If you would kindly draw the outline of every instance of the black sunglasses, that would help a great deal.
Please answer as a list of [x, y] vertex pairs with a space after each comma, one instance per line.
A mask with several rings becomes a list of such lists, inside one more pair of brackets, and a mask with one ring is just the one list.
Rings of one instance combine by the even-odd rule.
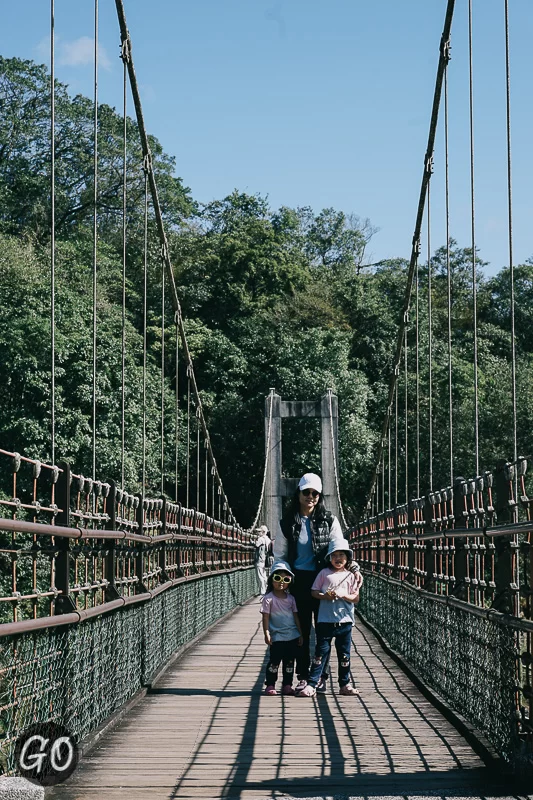
[[302, 494], [306, 496], [312, 496], [313, 498], [318, 497], [320, 493], [315, 490], [311, 489], [303, 489], [305, 490], [301, 490]]

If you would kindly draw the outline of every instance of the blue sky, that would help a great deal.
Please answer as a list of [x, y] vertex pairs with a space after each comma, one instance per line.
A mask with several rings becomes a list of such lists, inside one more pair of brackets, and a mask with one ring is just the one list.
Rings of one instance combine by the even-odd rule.
[[[124, 0], [147, 127], [176, 159], [176, 171], [201, 202], [225, 196], [234, 189], [268, 196], [271, 207], [309, 205], [316, 211], [328, 206], [366, 218], [378, 229], [368, 248], [369, 261], [410, 254], [446, 0], [224, 0]], [[476, 241], [483, 259], [490, 262], [489, 275], [509, 262], [505, 120], [504, 0], [474, 0], [474, 64]], [[514, 227], [514, 263], [533, 257], [532, 223], [533, 217], [531, 139], [533, 116], [530, 55], [533, 36], [533, 0], [510, 0]], [[452, 35], [452, 60], [450, 64], [450, 169], [451, 233], [462, 246], [471, 243], [468, 105], [467, 0], [457, 0]], [[56, 0], [56, 77], [69, 85], [71, 92], [92, 95], [93, 0]], [[0, 53], [44, 62], [48, 61], [50, 12], [48, 0], [25, 0], [3, 4]], [[121, 109], [122, 75], [114, 0], [100, 0], [99, 99]], [[435, 173], [432, 182], [432, 249], [445, 242], [443, 132], [440, 128], [435, 156]]]

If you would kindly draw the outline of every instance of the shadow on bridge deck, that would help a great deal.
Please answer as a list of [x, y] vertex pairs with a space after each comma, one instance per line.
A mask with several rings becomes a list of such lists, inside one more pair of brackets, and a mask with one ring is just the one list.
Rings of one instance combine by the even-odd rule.
[[514, 790], [500, 786], [465, 740], [421, 694], [382, 649], [375, 638], [359, 623], [353, 634], [357, 653], [353, 659], [353, 671], [362, 694], [360, 698], [339, 697], [331, 686], [327, 695], [312, 699], [262, 696], [262, 671], [266, 650], [261, 629], [257, 599], [217, 626], [165, 674], [154, 689], [84, 759], [72, 778], [49, 795], [58, 800], [88, 800], [208, 798], [240, 798], [244, 800], [296, 797], [329, 798], [333, 797], [456, 796], [510, 797]]

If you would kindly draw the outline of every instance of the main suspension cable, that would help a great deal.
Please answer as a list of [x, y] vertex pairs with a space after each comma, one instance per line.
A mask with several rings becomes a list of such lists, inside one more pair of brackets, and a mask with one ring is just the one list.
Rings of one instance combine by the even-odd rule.
[[[222, 487], [222, 483], [211, 447], [200, 394], [196, 382], [192, 360], [182, 319], [181, 310], [163, 219], [152, 161], [150, 148], [145, 126], [140, 95], [133, 62], [131, 41], [127, 27], [123, 0], [115, 0], [122, 41], [127, 40], [130, 56], [128, 63], [128, 71], [140, 138], [143, 154], [149, 165], [149, 172], [148, 176], [153, 208], [167, 277], [169, 284], [173, 311], [178, 313], [180, 335], [185, 362], [188, 370], [196, 405], [199, 410], [199, 417], [203, 432], [209, 443], [211, 460], [215, 467], [218, 482]], [[223, 493], [225, 506], [229, 511], [230, 521], [234, 522], [234, 516], [225, 493]]]
[[446, 61], [443, 51], [445, 43], [449, 41], [455, 3], [455, 0], [448, 0], [442, 36], [440, 46], [440, 57], [437, 72], [428, 140], [425, 158], [414, 233], [412, 243], [412, 249], [403, 306], [389, 384], [388, 398], [381, 436], [379, 441], [374, 470], [369, 493], [369, 499], [374, 494], [381, 455], [381, 451], [385, 442], [392, 412], [392, 405], [399, 364], [401, 360], [406, 314], [409, 310], [414, 276], [420, 245], [420, 235], [423, 217], [427, 187], [429, 177], [427, 173], [427, 162], [433, 153], [440, 103], [441, 93]]

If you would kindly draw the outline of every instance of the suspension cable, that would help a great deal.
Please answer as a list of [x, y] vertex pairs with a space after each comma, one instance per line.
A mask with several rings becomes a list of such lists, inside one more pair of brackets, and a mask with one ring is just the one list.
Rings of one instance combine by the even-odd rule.
[[50, 248], [51, 270], [50, 304], [51, 308], [51, 463], [55, 465], [55, 2], [51, 0], [50, 31], [50, 52], [51, 68], [50, 97], [51, 119], [50, 129], [51, 149], [51, 173], [50, 180], [51, 202], [51, 237]]
[[390, 424], [387, 431], [388, 449], [388, 461], [387, 465], [388, 469], [388, 482], [387, 503], [387, 507], [390, 508], [392, 504], [391, 480], [392, 478], [391, 452], [391, 437]]
[[143, 253], [143, 357], [142, 380], [142, 405], [143, 409], [142, 416], [143, 423], [142, 438], [142, 493], [144, 497], [146, 490], [146, 419], [147, 355], [147, 285], [148, 263], [148, 174], [146, 168], [144, 170], [144, 208]]
[[446, 66], [444, 76], [444, 134], [445, 156], [445, 206], [446, 228], [446, 260], [447, 282], [448, 328], [448, 374], [449, 430], [450, 486], [453, 486], [454, 476], [454, 447], [453, 424], [453, 399], [452, 366], [452, 292], [450, 246], [450, 215], [449, 192], [449, 130], [448, 126], [449, 120], [448, 93], [448, 63], [450, 59], [450, 48], [448, 42], [445, 50]]
[[204, 487], [205, 505], [204, 507], [206, 516], [208, 515], [208, 449], [207, 442], [204, 441], [205, 470], [205, 485]]
[[196, 486], [196, 506], [195, 506], [198, 511], [200, 510], [200, 436], [199, 407], [197, 407], [195, 416], [196, 416]]
[[191, 389], [190, 366], [188, 366], [187, 369], [187, 447], [186, 470], [186, 507], [190, 508], [190, 434], [191, 428], [190, 424], [191, 406]]
[[416, 365], [416, 496], [420, 498], [420, 349], [419, 340], [420, 328], [419, 305], [419, 288], [420, 282], [419, 277], [419, 266], [417, 258], [416, 269], [416, 284], [415, 288], [416, 308], [416, 351], [415, 355]]
[[399, 394], [398, 389], [398, 379], [396, 381], [394, 397], [395, 411], [395, 440], [394, 444], [395, 464], [395, 485], [394, 502], [396, 506], [398, 503], [398, 434], [399, 430], [398, 425], [398, 417], [399, 405], [398, 398]]
[[[381, 457], [381, 500], [382, 504], [381, 509], [383, 513], [386, 507], [385, 504], [385, 471], [384, 452], [384, 448]], [[378, 481], [376, 485], [379, 483]], [[379, 511], [379, 505], [378, 508]]]
[[126, 228], [127, 224], [127, 62], [129, 55], [127, 42], [123, 42], [121, 48], [121, 57], [123, 64], [123, 174], [122, 197], [122, 301], [121, 336], [121, 441], [122, 445], [121, 456], [122, 486], [124, 486], [124, 464], [125, 442], [125, 405], [126, 363], [126, 258], [127, 236]]
[[397, 368], [400, 362], [403, 344], [403, 331], [405, 316], [409, 309], [414, 276], [420, 245], [420, 235], [424, 211], [427, 184], [429, 179], [426, 166], [428, 158], [432, 156], [434, 145], [439, 111], [442, 86], [445, 66], [444, 45], [449, 40], [455, 0], [448, 0], [440, 47], [440, 57], [437, 72], [428, 140], [414, 232], [412, 243], [412, 249], [404, 299], [404, 305], [401, 317], [389, 384], [388, 400], [374, 470], [369, 493], [369, 498], [373, 495], [377, 478], [377, 472], [392, 410], [393, 393], [397, 377]]
[[[98, 173], [98, 0], [95, 0], [94, 5], [94, 132], [93, 193], [93, 290], [92, 295], [93, 311], [93, 354], [92, 377], [93, 381], [92, 392], [92, 479], [96, 479], [96, 382], [97, 360], [97, 232]], [[122, 485], [124, 485], [124, 447], [122, 443]]]
[[165, 465], [164, 458], [165, 451], [164, 447], [165, 439], [164, 433], [165, 425], [165, 274], [164, 263], [162, 263], [161, 284], [161, 376], [161, 450], [160, 463], [161, 485], [161, 493], [164, 494]]
[[339, 480], [337, 466], [336, 452], [333, 427], [332, 404], [332, 390], [328, 389], [329, 416], [330, 424], [330, 433], [331, 437], [333, 461], [336, 493], [339, 509], [343, 525], [345, 529], [348, 527], [345, 517], [341, 500], [339, 485]]
[[178, 488], [179, 466], [179, 395], [178, 386], [179, 364], [179, 336], [178, 311], [175, 314], [175, 502], [178, 503]]
[[[513, 219], [512, 186], [511, 130], [510, 72], [509, 23], [509, 11], [508, 0], [505, 0], [505, 43], [506, 65], [506, 114], [508, 194], [508, 233], [510, 284], [511, 346], [512, 354], [512, 395], [513, 417], [513, 458], [515, 465], [518, 459], [517, 438], [517, 402], [516, 379], [516, 346], [515, 323], [515, 291], [513, 245]], [[516, 586], [520, 587], [520, 560], [517, 555], [519, 551], [519, 535], [515, 533], [513, 539], [514, 549], [513, 562], [513, 580]], [[521, 602], [520, 593], [516, 592], [514, 598], [514, 615], [519, 615]], [[515, 467], [514, 490], [516, 499], [518, 493], [518, 475]], [[518, 508], [516, 505], [513, 512], [517, 521], [518, 518]]]
[[[98, 0], [94, 0], [94, 117], [93, 126], [94, 148], [93, 175], [93, 383], [92, 446], [92, 478], [96, 480], [96, 296], [98, 229], [98, 216], [97, 212], [98, 198]], [[122, 454], [122, 485], [124, 485], [124, 458]]]
[[408, 320], [406, 320], [404, 339], [404, 438], [405, 460], [405, 501], [407, 502], [409, 498], [409, 474], [408, 451], [409, 440], [408, 433], [408, 324], [407, 326]]
[[[180, 304], [163, 220], [156, 181], [152, 163], [151, 152], [145, 126], [140, 95], [133, 62], [131, 41], [127, 27], [123, 0], [115, 0], [122, 41], [128, 40], [129, 54], [128, 71], [143, 155], [149, 165], [149, 183], [155, 219], [162, 251], [166, 274], [169, 284], [172, 304], [174, 312], [178, 312], [179, 329], [185, 362], [187, 366], [196, 404], [199, 409], [199, 418], [204, 434], [208, 438], [211, 460], [214, 465], [219, 483], [222, 484], [209, 439], [200, 395], [196, 382], [194, 370], [182, 317]], [[234, 519], [232, 511], [224, 493], [224, 499], [229, 509], [230, 517]]]
[[516, 346], [515, 323], [515, 282], [513, 252], [513, 215], [512, 192], [512, 169], [511, 146], [511, 112], [510, 89], [510, 60], [509, 37], [509, 11], [508, 0], [505, 0], [505, 42], [506, 64], [506, 125], [507, 147], [508, 205], [508, 237], [510, 280], [511, 345], [512, 357], [512, 395], [513, 417], [513, 456], [515, 464], [518, 458], [517, 441], [517, 401], [516, 378]]
[[[429, 449], [429, 489], [433, 490], [433, 377], [432, 368], [433, 354], [432, 350], [433, 346], [432, 341], [432, 270], [431, 247], [431, 219], [430, 188], [430, 180], [428, 180], [427, 199], [427, 254], [428, 276], [428, 296], [427, 300], [428, 316], [428, 427]], [[428, 170], [432, 172], [432, 165], [428, 162]]]
[[475, 193], [474, 170], [474, 128], [473, 105], [473, 37], [472, 0], [469, 0], [468, 14], [469, 26], [469, 106], [470, 128], [470, 170], [471, 192], [471, 236], [472, 258], [472, 291], [473, 313], [473, 357], [474, 379], [474, 420], [475, 442], [475, 463], [476, 477], [479, 473], [479, 409], [478, 386], [478, 352], [477, 329], [477, 287], [476, 264], [475, 223]]
[[265, 465], [263, 475], [260, 497], [256, 515], [252, 524], [248, 530], [253, 533], [261, 514], [264, 501], [264, 496], [266, 484], [266, 480], [270, 455], [270, 448], [272, 425], [273, 397], [275, 389], [270, 388], [270, 394], [269, 415], [267, 437], [266, 448]]

